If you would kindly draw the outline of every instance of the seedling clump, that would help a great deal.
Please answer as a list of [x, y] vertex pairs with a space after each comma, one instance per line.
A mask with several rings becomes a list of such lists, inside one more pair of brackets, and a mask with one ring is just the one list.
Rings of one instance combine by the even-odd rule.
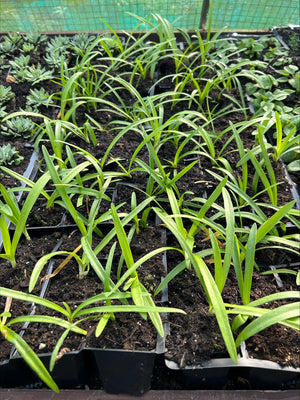
[[31, 119], [27, 117], [16, 117], [6, 121], [6, 126], [3, 126], [3, 128], [1, 134], [7, 136], [15, 136], [13, 137], [23, 136], [24, 138], [29, 137], [32, 131], [34, 130], [35, 126]]
[[16, 151], [15, 147], [11, 147], [11, 146], [12, 145], [8, 144], [0, 147], [0, 166], [5, 166], [18, 165], [23, 161], [24, 157], [20, 156], [18, 151]]

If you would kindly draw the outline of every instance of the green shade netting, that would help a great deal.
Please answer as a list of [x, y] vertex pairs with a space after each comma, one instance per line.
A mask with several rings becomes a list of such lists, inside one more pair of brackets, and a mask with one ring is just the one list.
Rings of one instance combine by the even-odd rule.
[[[126, 13], [127, 11], [145, 18], [151, 13], [157, 13], [171, 22], [175, 21], [175, 26], [184, 29], [194, 29], [199, 27], [202, 6], [203, 0], [63, 0], [0, 0], [0, 31], [100, 31], [109, 29], [101, 20], [105, 20], [114, 30], [133, 30], [137, 25], [137, 20]], [[246, 30], [267, 29], [271, 27], [290, 24], [299, 25], [300, 21], [300, 0], [213, 0], [213, 29], [220, 29], [225, 27], [229, 30]], [[137, 28], [141, 30], [148, 29], [148, 25], [142, 24]]]

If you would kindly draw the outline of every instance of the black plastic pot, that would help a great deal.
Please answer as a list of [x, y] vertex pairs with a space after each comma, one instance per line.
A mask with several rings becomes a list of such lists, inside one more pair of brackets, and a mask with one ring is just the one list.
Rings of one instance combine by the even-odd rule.
[[[165, 356], [164, 361], [166, 368], [185, 389], [194, 390], [221, 389], [225, 389], [229, 390], [233, 388], [257, 390], [288, 390], [296, 387], [300, 388], [300, 367], [296, 368], [293, 367], [283, 366], [273, 361], [250, 358], [245, 342], [243, 342], [238, 349], [238, 361], [236, 365], [230, 358], [215, 358], [200, 364], [190, 365], [182, 367]], [[160, 348], [162, 353], [167, 353], [166, 340], [166, 336], [172, 335], [169, 322], [166, 322], [164, 327], [165, 333], [165, 337], [161, 339]], [[272, 266], [269, 268], [273, 270], [281, 268], [294, 268], [299, 267], [300, 263], [294, 263], [296, 264]], [[283, 285], [279, 274], [274, 274], [274, 278], [278, 287], [282, 287]]]
[[175, 362], [169, 360], [165, 360], [166, 367], [171, 370], [181, 384], [187, 389], [193, 390], [194, 389], [223, 389], [230, 388], [238, 378], [239, 374], [238, 366], [233, 363], [231, 359], [216, 359], [204, 363], [202, 366], [198, 365], [184, 368], [180, 368]]
[[[237, 382], [240, 375], [239, 364], [235, 365], [233, 361], [229, 358], [212, 359], [208, 361], [204, 361], [200, 366], [200, 364], [182, 367], [175, 362], [165, 357], [164, 362], [167, 369], [170, 373], [174, 375], [176, 380], [186, 389], [192, 390], [199, 389], [229, 389], [232, 387], [237, 387]], [[165, 325], [165, 337], [170, 334], [170, 327], [168, 321]], [[161, 348], [164, 348], [164, 352], [167, 350], [165, 344], [165, 338], [162, 338]], [[241, 358], [239, 354], [238, 361]]]
[[[58, 359], [51, 375], [57, 383], [59, 387], [63, 388], [82, 387], [86, 384], [88, 374], [87, 369], [87, 365], [84, 361], [84, 351], [76, 351], [74, 352], [68, 352]], [[42, 387], [43, 383], [19, 355], [14, 346], [11, 351], [9, 360], [0, 363], [0, 387], [19, 388], [23, 387], [32, 388]], [[48, 370], [51, 356], [50, 352], [43, 354], [39, 354], [40, 359]], [[43, 298], [48, 290], [49, 280], [45, 280], [42, 285], [40, 291], [39, 296]], [[19, 334], [22, 338], [30, 322], [25, 322], [22, 327]], [[49, 263], [47, 270], [47, 275], [52, 272], [54, 262], [52, 259]], [[61, 238], [51, 252], [57, 251], [62, 243]], [[34, 304], [31, 304], [29, 314], [35, 314], [35, 308]], [[34, 232], [39, 235], [41, 232], [39, 228], [35, 228]], [[49, 228], [45, 231], [43, 228], [42, 232], [49, 232]], [[66, 226], [62, 229], [66, 230]]]
[[[90, 376], [88, 386], [98, 388], [101, 384], [107, 393], [118, 394], [126, 394], [136, 396], [140, 396], [147, 392], [151, 389], [151, 384], [156, 357], [164, 351], [162, 344], [162, 338], [158, 336], [155, 349], [147, 351], [135, 350], [113, 349], [86, 348], [91, 364], [94, 365], [93, 372]], [[166, 238], [166, 232], [162, 229], [161, 240], [165, 246]], [[166, 291], [162, 290], [161, 303], [166, 302]], [[162, 252], [163, 262], [166, 269], [166, 255]], [[160, 222], [156, 221], [157, 225]], [[162, 314], [162, 319], [165, 317]]]
[[[158, 347], [151, 351], [135, 351], [118, 349], [83, 348], [78, 351], [67, 352], [56, 362], [55, 367], [51, 375], [59, 388], [66, 389], [81, 388], [85, 386], [96, 389], [103, 389], [109, 393], [119, 393], [140, 396], [150, 390], [155, 360], [160, 351]], [[0, 388], [35, 388], [45, 386], [42, 382], [24, 361], [13, 347], [11, 351], [9, 360], [0, 363]], [[58, 232], [68, 233], [78, 228], [72, 224], [49, 227], [27, 227], [30, 235], [37, 235]], [[45, 297], [51, 280], [44, 280], [40, 290], [40, 297]], [[39, 354], [41, 360], [48, 370], [51, 353]], [[46, 275], [52, 274], [55, 260], [51, 259], [48, 265]], [[25, 333], [29, 323], [25, 321], [19, 333], [20, 337]], [[100, 229], [109, 230], [112, 226], [109, 222], [101, 225]], [[52, 251], [57, 251], [64, 240], [60, 239]], [[32, 303], [29, 313], [33, 314], [36, 310]], [[162, 241], [165, 241], [165, 231], [162, 231]], [[162, 254], [163, 260], [166, 254]], [[162, 296], [161, 302], [165, 301]]]
[[[85, 361], [86, 355], [82, 349], [81, 351], [69, 352], [63, 355], [57, 362], [51, 375], [59, 387], [60, 388], [82, 388], [87, 384], [88, 378], [88, 365]], [[44, 386], [41, 381], [20, 356], [16, 356], [7, 361], [0, 363], [0, 387], [5, 388], [36, 388]], [[51, 354], [39, 354], [40, 359], [48, 370]]]
[[[65, 353], [56, 363], [51, 375], [60, 389], [67, 389], [82, 388], [86, 386], [96, 389], [104, 389], [108, 393], [119, 393], [140, 396], [147, 392], [151, 387], [151, 382], [155, 360], [157, 354], [155, 350], [153, 352], [107, 349], [98, 349], [90, 348]], [[42, 382], [18, 354], [9, 360], [0, 363], [0, 388], [36, 388], [44, 386]], [[50, 353], [39, 354], [40, 359], [48, 370], [51, 355]]]
[[195, 365], [182, 368], [175, 362], [165, 359], [165, 366], [173, 373], [184, 388], [193, 390], [198, 389], [222, 389], [241, 388], [255, 390], [283, 390], [300, 387], [300, 368], [287, 367], [283, 367], [273, 361], [254, 359], [250, 358], [247, 351], [244, 343], [241, 347], [241, 356], [239, 356], [237, 365], [234, 364], [232, 360], [228, 358], [216, 359], [204, 362], [203, 365]]
[[250, 358], [245, 348], [243, 352], [243, 356], [239, 361], [241, 379], [247, 382], [250, 389], [259, 390], [279, 390], [290, 389], [296, 387], [300, 387], [300, 368], [284, 367], [274, 362], [266, 360], [254, 359]]
[[95, 349], [91, 348], [85, 350], [90, 353], [91, 362], [94, 364], [93, 373], [89, 380], [89, 385], [92, 387], [98, 387], [102, 384], [104, 389], [107, 393], [111, 393], [115, 394], [119, 393], [140, 396], [147, 392], [151, 387], [151, 382], [156, 354], [156, 352], [122, 350], [110, 349]]

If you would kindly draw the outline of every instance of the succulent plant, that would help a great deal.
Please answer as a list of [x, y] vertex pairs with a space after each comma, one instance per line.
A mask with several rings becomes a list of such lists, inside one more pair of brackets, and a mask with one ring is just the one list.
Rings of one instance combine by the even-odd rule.
[[15, 81], [16, 82], [24, 82], [26, 79], [26, 71], [28, 64], [29, 66], [30, 59], [30, 55], [26, 55], [26, 56], [22, 54], [18, 57], [13, 58], [15, 59], [9, 61], [10, 68], [10, 72], [9, 73], [11, 77], [12, 75]]
[[29, 53], [35, 49], [35, 46], [33, 44], [29, 43], [24, 43], [22, 47], [22, 51], [25, 53]]
[[52, 54], [53, 53], [58, 51], [61, 54], [66, 54], [68, 49], [70, 46], [70, 41], [68, 37], [62, 36], [58, 35], [60, 36], [56, 36], [50, 40], [47, 44], [46, 49], [46, 53]]
[[68, 63], [68, 59], [61, 51], [57, 50], [45, 54], [44, 59], [47, 63], [50, 68], [59, 69], [61, 65], [62, 62], [67, 64]]
[[12, 59], [9, 63], [13, 70], [17, 70], [25, 68], [29, 65], [30, 60], [30, 56], [29, 55], [25, 56], [23, 55], [18, 56], [20, 57], [15, 57], [13, 61]]
[[6, 87], [2, 85], [0, 85], [0, 106], [9, 101], [15, 96], [15, 94], [12, 90], [10, 86]]
[[26, 81], [31, 82], [34, 84], [43, 80], [51, 79], [53, 75], [53, 70], [47, 70], [39, 63], [36, 65], [29, 66], [30, 60], [30, 55], [26, 55], [26, 56], [22, 54], [9, 62], [11, 68], [10, 74], [15, 78], [16, 82], [22, 82]]
[[20, 44], [20, 43], [22, 40], [22, 36], [17, 33], [10, 33], [2, 38], [4, 39], [0, 44], [0, 54], [9, 54], [16, 50]]
[[4, 126], [3, 125], [1, 134], [5, 135], [6, 136], [12, 136], [16, 137], [21, 136], [25, 137], [25, 138], [30, 136], [35, 127], [34, 123], [32, 122], [30, 118], [26, 117], [16, 117], [6, 121], [6, 126]]
[[26, 78], [27, 72], [26, 68], [19, 68], [21, 69], [11, 70], [9, 75], [7, 78], [7, 82], [12, 83], [12, 82], [17, 83], [21, 83], [26, 81]]
[[36, 31], [31, 31], [33, 32], [28, 32], [24, 38], [24, 41], [33, 45], [36, 46], [47, 41], [48, 39], [48, 37], [47, 36]]
[[41, 81], [51, 79], [53, 76], [53, 71], [51, 70], [46, 70], [43, 66], [42, 68], [39, 62], [37, 66], [32, 66], [27, 68], [26, 75], [26, 81], [33, 82], [31, 83], [35, 84]]
[[71, 47], [74, 48], [75, 51], [80, 51], [84, 52], [88, 47], [96, 38], [96, 36], [92, 35], [88, 35], [87, 33], [83, 32], [76, 34], [71, 42]]
[[12, 145], [8, 144], [6, 145], [0, 146], [0, 166], [18, 165], [23, 161], [24, 157], [20, 156], [18, 151], [16, 151], [15, 147], [11, 147], [11, 146]]
[[42, 105], [47, 107], [52, 104], [53, 104], [53, 100], [49, 97], [49, 93], [47, 93], [43, 87], [39, 89], [32, 89], [31, 88], [30, 93], [27, 97], [27, 106], [31, 106], [33, 110], [37, 110]]
[[6, 41], [5, 41], [1, 43], [0, 44], [0, 54], [8, 54], [13, 52], [17, 48], [16, 45], [10, 42]]
[[6, 110], [6, 106], [2, 106], [4, 107], [0, 107], [0, 122], [1, 120], [1, 119], [5, 117], [7, 114]]
[[19, 45], [23, 38], [22, 35], [16, 32], [12, 33], [8, 33], [8, 34], [9, 35], [5, 36], [5, 40], [12, 43], [16, 45]]

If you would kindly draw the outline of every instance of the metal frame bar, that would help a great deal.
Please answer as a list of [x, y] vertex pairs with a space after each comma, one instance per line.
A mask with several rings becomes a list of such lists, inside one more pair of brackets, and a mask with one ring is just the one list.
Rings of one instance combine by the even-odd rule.
[[206, 29], [207, 19], [209, 11], [210, 5], [210, 0], [203, 0], [201, 12], [200, 22], [199, 25], [199, 29], [204, 30]]

